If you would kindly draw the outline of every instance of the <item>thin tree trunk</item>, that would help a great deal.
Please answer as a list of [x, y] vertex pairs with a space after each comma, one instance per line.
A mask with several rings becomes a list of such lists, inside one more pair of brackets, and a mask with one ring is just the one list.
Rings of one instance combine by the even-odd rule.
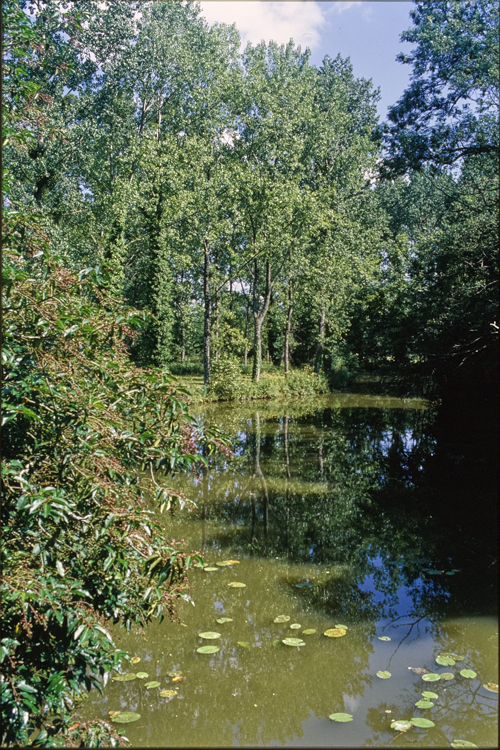
[[290, 279], [288, 291], [288, 301], [289, 301], [287, 313], [287, 319], [285, 331], [284, 352], [284, 368], [285, 376], [289, 371], [289, 347], [291, 328], [291, 323], [293, 308], [293, 284], [292, 279]]
[[206, 388], [210, 380], [210, 337], [211, 333], [210, 322], [210, 300], [209, 277], [209, 248], [208, 241], [204, 240], [204, 274], [203, 278], [204, 288], [204, 384]]
[[323, 306], [321, 313], [319, 325], [318, 340], [316, 348], [315, 357], [315, 372], [319, 374], [323, 361], [324, 340], [325, 330], [325, 307]]
[[[269, 261], [266, 261], [266, 277], [263, 306], [259, 313], [257, 310], [257, 267], [256, 270], [254, 288], [254, 319], [255, 323], [254, 336], [254, 356], [252, 378], [255, 382], [259, 383], [262, 359], [262, 326], [269, 308], [271, 297], [272, 288], [271, 281], [271, 266]], [[257, 266], [257, 262], [254, 265]]]

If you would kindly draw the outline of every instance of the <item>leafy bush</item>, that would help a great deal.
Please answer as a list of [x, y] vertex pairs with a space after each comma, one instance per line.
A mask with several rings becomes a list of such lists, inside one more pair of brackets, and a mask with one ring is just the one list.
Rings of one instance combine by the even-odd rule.
[[[3, 447], [2, 478], [2, 637], [0, 649], [3, 677], [0, 686], [4, 722], [1, 737], [2, 745], [51, 745], [76, 739], [69, 725], [75, 699], [92, 686], [101, 689], [101, 677], [118, 668], [124, 652], [116, 649], [105, 622], [143, 626], [153, 618], [174, 617], [177, 597], [189, 598], [186, 572], [193, 559], [168, 541], [163, 527], [155, 522], [144, 501], [144, 491], [151, 488], [163, 511], [186, 499], [171, 490], [158, 478], [170, 471], [194, 468], [203, 460], [198, 451], [228, 450], [219, 432], [202, 429], [188, 416], [183, 393], [172, 376], [157, 369], [143, 370], [130, 363], [126, 346], [144, 322], [144, 314], [127, 308], [106, 290], [106, 277], [101, 268], [83, 270], [77, 278], [51, 257], [31, 222], [25, 232], [19, 230], [20, 215], [8, 211], [5, 237], [11, 249], [4, 250]], [[104, 735], [113, 745], [122, 740], [104, 721], [79, 734], [80, 741], [100, 744]], [[148, 474], [148, 482], [139, 480], [139, 469]]]
[[228, 355], [222, 355], [218, 360], [212, 361], [210, 369], [210, 384], [208, 392], [208, 396], [214, 396], [218, 399], [223, 400], [230, 400], [240, 398], [243, 392], [243, 384], [238, 363], [234, 358]]

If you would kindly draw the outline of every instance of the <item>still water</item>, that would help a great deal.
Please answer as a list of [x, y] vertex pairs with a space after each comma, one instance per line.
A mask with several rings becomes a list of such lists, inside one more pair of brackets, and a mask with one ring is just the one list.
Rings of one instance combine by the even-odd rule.
[[[127, 672], [146, 671], [149, 679], [107, 683], [102, 697], [92, 692], [85, 711], [106, 719], [110, 710], [137, 711], [142, 719], [125, 727], [132, 746], [159, 747], [305, 746], [310, 747], [425, 747], [447, 747], [456, 740], [466, 740], [482, 748], [498, 747], [498, 696], [482, 686], [498, 682], [496, 531], [493, 490], [480, 463], [471, 469], [458, 451], [435, 432], [431, 413], [421, 401], [343, 394], [261, 404], [210, 407], [198, 418], [217, 423], [234, 436], [234, 458], [213, 460], [201, 476], [177, 476], [174, 485], [197, 503], [197, 512], [185, 510], [165, 519], [175, 540], [186, 540], [186, 550], [199, 550], [212, 572], [196, 568], [190, 575], [194, 605], [181, 603], [182, 624], [167, 622], [150, 626], [144, 636], [117, 631], [117, 644], [142, 660], [139, 665], [123, 667]], [[429, 719], [435, 726], [400, 733], [390, 727], [392, 720]], [[452, 666], [440, 666], [435, 659], [443, 652], [465, 657]], [[427, 682], [414, 668], [436, 674], [451, 673], [453, 678]], [[415, 706], [426, 690], [435, 694], [428, 709]], [[351, 713], [353, 720], [342, 724], [327, 718], [334, 713]], [[346, 635], [329, 638], [323, 632], [340, 624]], [[208, 644], [220, 647], [216, 654], [199, 654], [195, 649]], [[286, 646], [283, 638], [302, 637], [303, 647]], [[168, 672], [181, 670], [186, 680], [174, 683]], [[208, 641], [197, 634], [213, 630], [221, 636]], [[175, 697], [161, 697], [160, 690], [177, 689]], [[147, 680], [160, 681], [160, 687], [146, 689]], [[290, 618], [286, 623], [273, 622], [280, 614]], [[463, 677], [460, 670], [472, 670], [477, 676]], [[215, 563], [228, 560], [239, 562], [219, 567]]]

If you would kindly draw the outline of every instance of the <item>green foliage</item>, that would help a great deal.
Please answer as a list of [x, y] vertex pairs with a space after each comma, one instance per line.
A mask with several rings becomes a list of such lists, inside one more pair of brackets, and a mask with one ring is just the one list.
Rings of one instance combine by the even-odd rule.
[[208, 391], [208, 396], [214, 396], [219, 400], [239, 399], [244, 392], [244, 382], [241, 377], [240, 370], [237, 360], [227, 355], [223, 355], [211, 363], [210, 384]]

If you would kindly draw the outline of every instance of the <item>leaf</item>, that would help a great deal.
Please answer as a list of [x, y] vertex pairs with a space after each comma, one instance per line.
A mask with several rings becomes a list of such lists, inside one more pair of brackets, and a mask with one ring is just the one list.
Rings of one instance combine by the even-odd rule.
[[220, 561], [216, 562], [216, 565], [220, 567], [224, 567], [228, 565], [229, 564], [225, 561]]
[[157, 687], [159, 687], [161, 683], [158, 681], [152, 681], [147, 683], [146, 682], [145, 686], [147, 689], [151, 689]]
[[451, 658], [455, 660], [455, 662], [462, 661], [466, 658], [463, 656], [447, 652], [442, 652], [444, 653], [439, 654], [439, 656], [447, 657]]
[[316, 629], [312, 628], [314, 629], [307, 629], [302, 631], [302, 634], [305, 635], [311, 635], [316, 633], [317, 632]]
[[206, 639], [216, 639], [221, 637], [221, 634], [216, 632], [211, 631], [207, 632], [199, 633], [199, 637]]
[[464, 677], [464, 678], [471, 679], [476, 678], [477, 674], [474, 670], [466, 669], [465, 669], [460, 671], [460, 675]]
[[121, 724], [135, 722], [141, 718], [141, 714], [130, 712], [121, 712], [110, 719], [115, 723], [123, 723]]
[[219, 568], [215, 567], [210, 567], [210, 566], [208, 567], [204, 567], [203, 570], [207, 572], [211, 572], [218, 571]]
[[377, 638], [380, 640], [383, 641], [391, 641], [391, 638], [386, 636], [382, 636]]
[[454, 740], [454, 741], [450, 743], [451, 747], [456, 748], [478, 748], [478, 746], [471, 742], [464, 740]]
[[412, 717], [411, 722], [412, 725], [421, 728], [428, 728], [433, 727], [436, 725], [431, 720], [423, 718], [417, 717]]
[[63, 577], [65, 574], [65, 570], [61, 562], [59, 561], [60, 560], [56, 561], [56, 568], [59, 574]]
[[443, 680], [448, 681], [454, 679], [454, 674], [450, 672], [445, 672], [440, 675], [440, 679]]
[[332, 721], [343, 722], [349, 722], [353, 720], [353, 716], [351, 714], [345, 713], [334, 713], [328, 716]]
[[436, 659], [436, 663], [442, 666], [452, 666], [456, 663], [454, 659], [448, 656], [443, 655], [439, 655]]
[[387, 671], [378, 671], [375, 675], [382, 679], [388, 679], [391, 677], [391, 673]]
[[342, 624], [337, 624], [336, 623], [335, 628], [347, 630], [348, 628], [348, 627]]
[[148, 677], [149, 676], [148, 673], [144, 672], [138, 672], [136, 676], [140, 679], [144, 679]]
[[297, 647], [306, 645], [305, 644], [305, 643], [302, 639], [298, 638], [294, 638], [290, 637], [291, 638], [286, 638], [282, 640], [282, 644], [283, 643], [288, 646], [293, 646]]
[[159, 695], [162, 697], [173, 697], [177, 695], [178, 694], [176, 690], [166, 689], [167, 690], [160, 691]]
[[136, 679], [138, 675], [132, 673], [128, 673], [126, 674], [119, 674], [113, 677], [113, 681], [124, 682], [134, 680]]
[[346, 629], [332, 628], [324, 632], [324, 635], [331, 638], [341, 637], [345, 635], [346, 635]]
[[251, 648], [251, 644], [249, 642], [241, 641], [236, 642], [241, 646], [245, 648]]
[[220, 650], [219, 647], [212, 645], [206, 645], [208, 646], [203, 646], [197, 649], [196, 648], [197, 653], [204, 654], [212, 654], [217, 652]]
[[274, 619], [274, 623], [284, 623], [289, 621], [290, 620], [290, 616], [283, 615], [279, 615]]
[[138, 663], [142, 660], [140, 659], [142, 658], [135, 656], [131, 658], [131, 662], [134, 664]]
[[301, 627], [301, 625], [297, 623], [293, 623], [295, 624], [291, 624], [290, 627], [292, 629], [300, 629]]
[[489, 683], [483, 684], [483, 686], [486, 690], [494, 693], [498, 693], [498, 684], [496, 684], [491, 682]]
[[186, 680], [186, 676], [177, 676], [172, 679], [173, 684], [174, 683], [178, 683]]
[[435, 673], [427, 673], [422, 676], [422, 679], [427, 682], [428, 681], [436, 681], [440, 679], [440, 675]]
[[167, 672], [167, 675], [171, 677], [176, 677], [181, 675], [183, 671], [179, 670], [175, 670]]
[[279, 639], [276, 639], [275, 641], [274, 639], [272, 643], [273, 647], [278, 647], [281, 642]]
[[431, 699], [436, 699], [439, 697], [438, 694], [435, 693], [430, 691], [425, 691], [421, 694], [426, 698]]
[[246, 587], [246, 584], [243, 583], [238, 581], [234, 581], [229, 583], [228, 586], [234, 588], [241, 588]]
[[223, 624], [227, 622], [232, 622], [233, 620], [231, 619], [233, 618], [223, 617], [216, 620], [218, 624]]
[[398, 731], [403, 732], [409, 730], [413, 724], [409, 721], [405, 720], [396, 720], [391, 723], [390, 727], [395, 730]]
[[419, 700], [419, 701], [415, 703], [415, 706], [421, 709], [426, 709], [430, 708], [434, 706], [434, 703], [430, 701], [424, 700]]

